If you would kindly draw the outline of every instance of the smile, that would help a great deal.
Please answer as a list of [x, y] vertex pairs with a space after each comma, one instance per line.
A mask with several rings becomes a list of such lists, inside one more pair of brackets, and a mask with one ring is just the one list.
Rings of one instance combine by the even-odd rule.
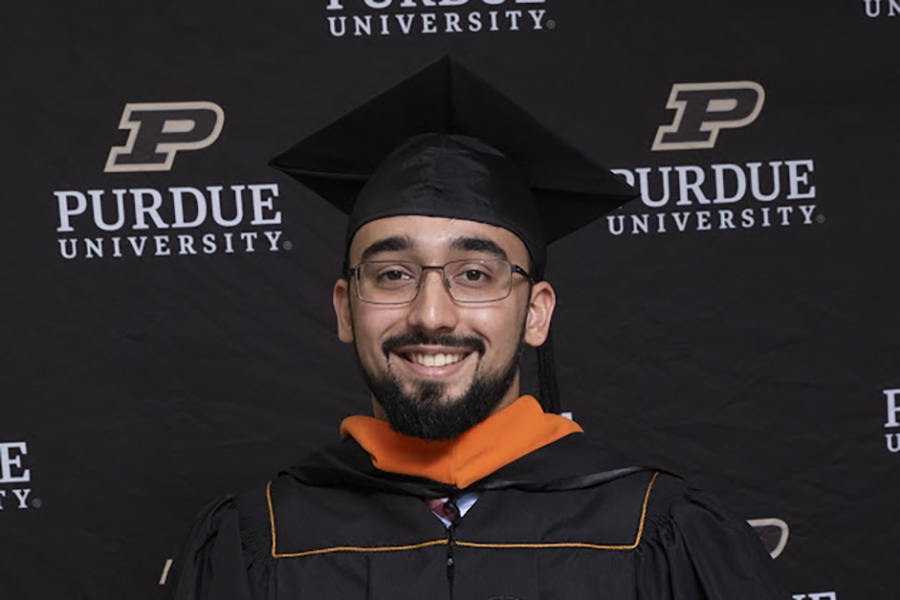
[[420, 345], [397, 349], [391, 353], [400, 360], [401, 367], [414, 377], [430, 379], [454, 377], [463, 372], [472, 361], [466, 359], [478, 357], [478, 352], [468, 348], [438, 347], [430, 347], [426, 345]]
[[411, 362], [428, 367], [439, 367], [457, 363], [461, 361], [467, 354], [462, 353], [447, 354], [441, 353], [435, 354], [415, 353], [411, 353], [403, 357]]

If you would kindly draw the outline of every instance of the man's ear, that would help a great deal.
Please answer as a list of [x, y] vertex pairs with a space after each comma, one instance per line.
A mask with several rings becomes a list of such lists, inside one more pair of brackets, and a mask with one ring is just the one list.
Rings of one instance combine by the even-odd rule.
[[339, 339], [343, 342], [350, 343], [354, 341], [349, 293], [349, 281], [343, 278], [339, 278], [334, 285], [333, 294], [333, 304], [337, 320], [337, 331]]
[[543, 344], [547, 337], [553, 312], [556, 302], [555, 292], [550, 284], [544, 280], [532, 286], [531, 295], [528, 307], [528, 312], [526, 320], [524, 341], [532, 347], [537, 347]]

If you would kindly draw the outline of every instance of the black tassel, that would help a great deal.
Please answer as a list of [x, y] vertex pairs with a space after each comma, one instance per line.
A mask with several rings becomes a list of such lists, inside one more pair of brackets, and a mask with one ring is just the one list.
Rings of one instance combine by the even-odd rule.
[[538, 375], [539, 377], [539, 398], [544, 411], [548, 413], [558, 414], [562, 411], [559, 395], [553, 350], [551, 333], [549, 332], [544, 344], [537, 348]]

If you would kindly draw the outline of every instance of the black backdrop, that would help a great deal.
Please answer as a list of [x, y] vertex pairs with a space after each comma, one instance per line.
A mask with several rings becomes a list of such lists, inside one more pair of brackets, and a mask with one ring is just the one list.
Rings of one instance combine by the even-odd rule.
[[897, 598], [900, 561], [900, 336], [897, 317], [900, 124], [900, 5], [894, 0], [707, 2], [530, 0], [324, 0], [276, 2], [24, 3], [5, 9], [0, 46], [3, 52], [2, 339], [0, 437], [0, 598], [147, 599], [155, 597], [165, 564], [195, 511], [216, 495], [256, 486], [312, 448], [335, 439], [341, 417], [367, 411], [368, 399], [349, 350], [336, 340], [329, 292], [340, 266], [344, 220], [321, 200], [265, 166], [267, 158], [448, 52], [563, 137], [642, 186], [645, 198], [553, 246], [548, 273], [560, 296], [554, 328], [564, 407], [589, 431], [644, 462], [690, 476], [749, 519], [776, 519], [760, 533], [788, 539], [776, 561], [796, 599]]

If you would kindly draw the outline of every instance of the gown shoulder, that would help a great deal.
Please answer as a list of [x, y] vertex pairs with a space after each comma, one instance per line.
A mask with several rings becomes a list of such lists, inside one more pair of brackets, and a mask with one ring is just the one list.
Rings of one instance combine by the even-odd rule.
[[638, 600], [789, 600], [790, 596], [782, 586], [773, 561], [756, 533], [747, 522], [731, 513], [712, 495], [701, 491], [676, 476], [660, 473], [655, 480], [647, 500], [641, 541], [637, 548], [635, 574], [636, 596]]
[[175, 556], [164, 587], [164, 600], [264, 600], [270, 597], [271, 580], [274, 574], [271, 553], [271, 536], [267, 497], [264, 489], [235, 496], [224, 496], [205, 506], [194, 519], [187, 535]]

